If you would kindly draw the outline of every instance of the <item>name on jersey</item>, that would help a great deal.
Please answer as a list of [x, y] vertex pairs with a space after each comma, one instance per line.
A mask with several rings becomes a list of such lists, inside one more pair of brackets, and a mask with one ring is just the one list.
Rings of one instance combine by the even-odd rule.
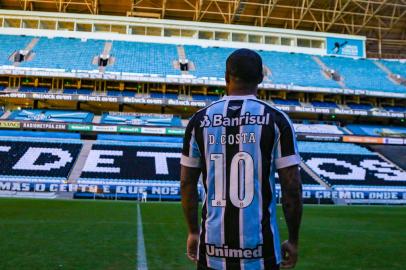
[[205, 115], [203, 120], [200, 121], [200, 127], [217, 127], [221, 126], [226, 127], [231, 127], [245, 125], [265, 125], [269, 124], [270, 118], [270, 114], [268, 113], [264, 115], [252, 115], [248, 112], [240, 116], [234, 117], [228, 117], [221, 114], [213, 114], [211, 120], [208, 115]]
[[253, 132], [242, 132], [244, 133], [231, 134], [225, 135], [227, 134], [222, 134], [219, 136], [211, 134], [208, 135], [209, 143], [210, 145], [219, 144], [223, 145], [227, 144], [230, 145], [243, 143], [244, 144], [250, 143], [254, 143], [256, 142], [255, 133]]
[[222, 247], [218, 247], [212, 244], [206, 244], [206, 253], [210, 256], [224, 258], [234, 258], [245, 259], [262, 258], [263, 256], [262, 249], [262, 245], [258, 245], [257, 247], [252, 249], [248, 248], [229, 248], [228, 246], [224, 245]]

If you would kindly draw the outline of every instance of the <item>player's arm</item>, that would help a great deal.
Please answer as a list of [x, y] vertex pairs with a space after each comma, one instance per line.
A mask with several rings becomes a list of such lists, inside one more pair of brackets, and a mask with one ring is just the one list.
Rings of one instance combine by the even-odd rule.
[[199, 234], [198, 221], [198, 185], [197, 187], [199, 177], [201, 172], [200, 168], [194, 168], [188, 167], [181, 165], [181, 196], [182, 206], [186, 220], [188, 228], [189, 233], [195, 234]]
[[195, 137], [194, 120], [193, 116], [186, 129], [183, 145], [181, 160], [181, 201], [188, 229], [187, 250], [187, 255], [192, 261], [196, 261], [197, 257], [197, 248], [199, 236], [198, 215], [198, 182], [200, 174], [201, 174], [200, 153]]
[[283, 168], [278, 170], [279, 177], [281, 185], [282, 197], [282, 206], [288, 230], [289, 238], [282, 245], [282, 251], [284, 255], [282, 263], [282, 268], [292, 268], [296, 265], [298, 254], [299, 235], [302, 213], [302, 187], [300, 174], [298, 165]]
[[197, 257], [197, 248], [199, 235], [198, 216], [198, 188], [197, 186], [199, 177], [201, 172], [201, 168], [194, 168], [188, 167], [181, 165], [181, 196], [182, 206], [188, 229], [187, 252], [188, 257], [192, 260], [195, 261]]
[[288, 240], [282, 243], [281, 249], [282, 253], [282, 259], [281, 268], [293, 268], [296, 264], [298, 257], [299, 231], [302, 214], [302, 187], [298, 164], [299, 165], [301, 160], [296, 143], [296, 138], [293, 125], [285, 114], [281, 113], [277, 119], [278, 130], [280, 131], [276, 149], [274, 153], [275, 159], [275, 164], [278, 171], [282, 194], [282, 206], [288, 230], [289, 236]]

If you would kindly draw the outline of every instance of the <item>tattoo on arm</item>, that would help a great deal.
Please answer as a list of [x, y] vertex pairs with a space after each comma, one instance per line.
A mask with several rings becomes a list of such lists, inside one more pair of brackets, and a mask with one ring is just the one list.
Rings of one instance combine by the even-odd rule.
[[299, 231], [301, 220], [303, 207], [302, 204], [302, 186], [300, 174], [299, 169], [297, 165], [285, 168], [279, 169], [278, 172], [281, 185], [282, 193], [282, 206], [284, 214], [288, 229], [289, 237], [289, 242], [294, 244], [298, 244], [299, 238]]
[[184, 215], [187, 223], [188, 227], [190, 233], [199, 233], [198, 218], [198, 192], [197, 185], [201, 170], [200, 168], [192, 168], [184, 166], [181, 166], [181, 198]]

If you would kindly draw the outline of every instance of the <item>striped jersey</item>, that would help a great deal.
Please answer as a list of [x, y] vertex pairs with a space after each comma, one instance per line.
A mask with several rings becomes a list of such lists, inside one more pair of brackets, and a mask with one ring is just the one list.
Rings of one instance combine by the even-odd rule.
[[277, 169], [299, 164], [301, 160], [297, 149], [294, 129], [287, 115], [252, 95], [244, 96], [226, 96], [194, 114], [189, 123], [186, 130], [181, 160], [182, 166], [201, 168], [203, 176], [203, 184], [206, 196], [203, 203], [201, 228], [198, 252], [198, 259], [200, 266], [212, 269], [241, 269], [245, 270], [258, 269], [278, 269], [281, 260], [280, 245], [276, 216], [275, 173]]

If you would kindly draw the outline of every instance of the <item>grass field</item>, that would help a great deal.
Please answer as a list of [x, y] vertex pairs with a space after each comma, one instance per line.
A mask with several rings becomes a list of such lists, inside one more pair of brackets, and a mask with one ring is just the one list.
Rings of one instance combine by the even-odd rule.
[[[133, 202], [33, 200], [21, 199], [0, 199], [0, 269], [137, 269], [137, 204]], [[300, 259], [297, 270], [404, 270], [406, 263], [406, 207], [354, 206], [305, 206], [300, 249]], [[193, 269], [193, 265], [185, 258], [185, 243], [186, 229], [179, 203], [147, 203], [141, 205], [141, 210], [148, 269]], [[283, 238], [287, 235], [285, 223], [280, 218], [280, 226]]]

